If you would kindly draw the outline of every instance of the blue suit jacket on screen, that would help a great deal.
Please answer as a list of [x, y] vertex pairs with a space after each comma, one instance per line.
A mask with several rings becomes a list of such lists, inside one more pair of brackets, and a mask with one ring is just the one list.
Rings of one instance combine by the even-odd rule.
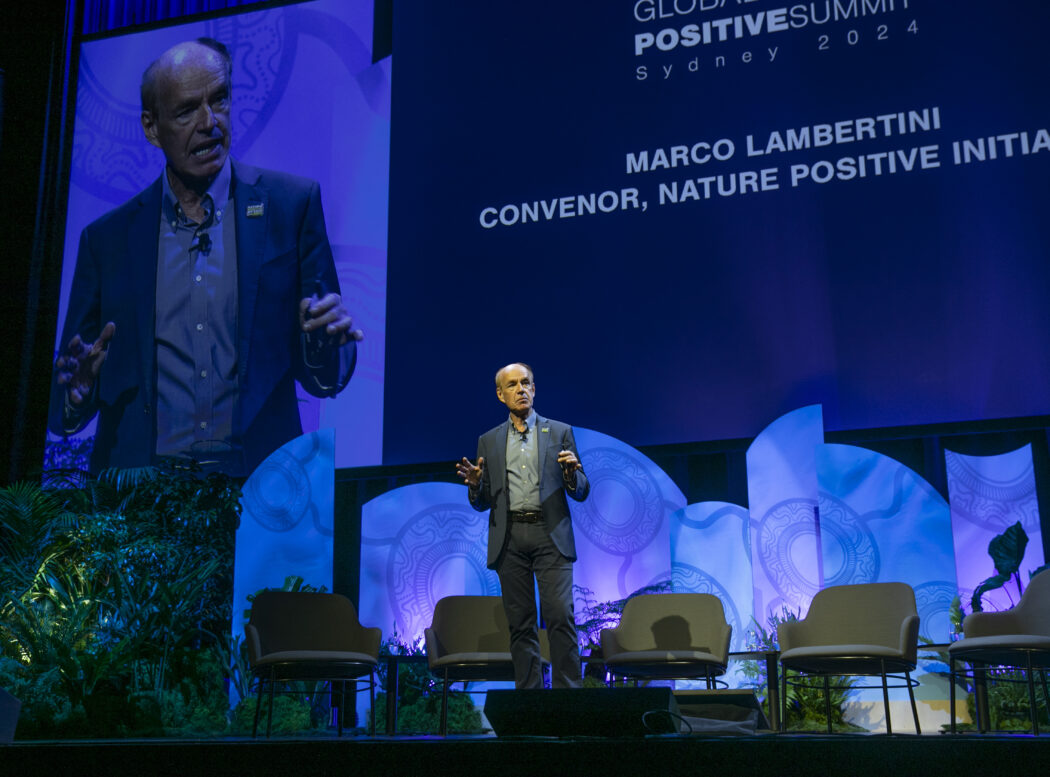
[[[279, 446], [302, 433], [295, 390], [296, 379], [315, 396], [332, 396], [347, 384], [357, 358], [354, 340], [333, 351], [322, 371], [307, 370], [303, 358], [298, 309], [300, 300], [314, 293], [317, 278], [327, 291], [339, 293], [339, 283], [327, 235], [318, 183], [287, 174], [231, 163], [237, 258], [237, 347], [239, 393], [232, 431], [243, 447], [248, 473]], [[117, 326], [96, 386], [98, 421], [90, 468], [142, 466], [153, 461], [156, 447], [156, 352], [154, 338], [158, 239], [163, 187], [160, 177], [149, 188], [86, 227], [81, 236], [67, 315], [60, 344], [63, 348], [77, 332], [88, 343], [94, 341], [107, 321]], [[55, 434], [63, 434], [64, 389], [53, 384], [49, 424]]]
[[[576, 471], [576, 489], [570, 491], [565, 487], [561, 467], [557, 460], [558, 453], [563, 449], [570, 450], [579, 457], [571, 425], [541, 417], [537, 414], [540, 502], [545, 527], [555, 546], [562, 555], [575, 562], [577, 555], [566, 494], [578, 501], [583, 501], [589, 493], [589, 483], [582, 469]], [[506, 445], [510, 419], [479, 437], [478, 456], [485, 459], [480, 487], [475, 491], [467, 490], [472, 506], [478, 511], [490, 509], [488, 540], [487, 567], [494, 569], [498, 567], [508, 531], [509, 500], [506, 482]]]

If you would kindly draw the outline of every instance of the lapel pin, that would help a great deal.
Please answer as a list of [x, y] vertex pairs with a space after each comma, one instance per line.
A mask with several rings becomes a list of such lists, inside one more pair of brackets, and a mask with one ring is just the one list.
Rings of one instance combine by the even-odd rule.
[[249, 203], [246, 207], [246, 217], [251, 218], [262, 217], [264, 214], [264, 203]]
[[540, 429], [542, 433], [549, 433], [550, 430], [549, 427], [544, 427]]

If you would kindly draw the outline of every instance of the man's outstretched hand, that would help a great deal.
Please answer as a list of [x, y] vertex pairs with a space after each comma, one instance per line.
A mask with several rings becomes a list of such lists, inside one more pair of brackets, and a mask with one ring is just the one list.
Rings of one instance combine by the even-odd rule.
[[464, 457], [456, 465], [457, 474], [462, 478], [465, 484], [474, 489], [478, 488], [481, 482], [484, 464], [484, 458], [479, 456], [477, 465], [472, 464], [468, 458]]
[[55, 367], [58, 384], [66, 386], [69, 402], [74, 406], [79, 406], [90, 396], [108, 352], [108, 348], [116, 328], [114, 322], [108, 322], [94, 342], [89, 345], [83, 342], [79, 334], [74, 336], [56, 361]]

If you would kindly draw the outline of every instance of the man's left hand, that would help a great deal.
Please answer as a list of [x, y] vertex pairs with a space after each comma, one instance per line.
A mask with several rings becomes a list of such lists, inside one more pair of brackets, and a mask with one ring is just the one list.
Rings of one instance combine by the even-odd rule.
[[319, 298], [315, 296], [301, 299], [299, 310], [301, 327], [304, 334], [323, 329], [332, 338], [335, 345], [340, 346], [352, 340], [359, 341], [363, 339], [363, 332], [359, 329], [352, 329], [353, 320], [343, 305], [339, 294], [330, 293]]
[[565, 476], [569, 477], [577, 470], [582, 468], [581, 464], [573, 451], [565, 449], [559, 452], [557, 459], [558, 463], [562, 466]]

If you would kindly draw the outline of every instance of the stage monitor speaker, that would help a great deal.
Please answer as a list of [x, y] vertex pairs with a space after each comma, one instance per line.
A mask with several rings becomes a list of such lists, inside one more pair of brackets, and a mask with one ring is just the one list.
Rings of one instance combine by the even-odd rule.
[[681, 715], [687, 718], [696, 718], [736, 723], [753, 722], [755, 729], [770, 730], [769, 723], [753, 689], [712, 689], [710, 690], [684, 690], [675, 692], [674, 696]]
[[666, 687], [650, 687], [644, 688], [623, 687], [609, 688], [490, 690], [483, 711], [497, 736], [588, 737], [627, 737], [677, 732], [679, 728], [677, 705], [672, 690]]
[[0, 743], [11, 743], [13, 740], [16, 726], [19, 715], [21, 705], [21, 701], [0, 687]]

